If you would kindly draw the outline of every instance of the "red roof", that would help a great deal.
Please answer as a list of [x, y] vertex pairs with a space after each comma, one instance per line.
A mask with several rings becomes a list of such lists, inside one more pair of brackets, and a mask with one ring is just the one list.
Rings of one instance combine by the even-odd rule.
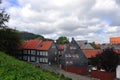
[[34, 49], [38, 46], [39, 42], [40, 44], [42, 40], [31, 40], [21, 43], [22, 45], [21, 44], [22, 48], [27, 49]]
[[37, 50], [49, 50], [49, 49], [51, 46], [53, 42], [54, 41], [44, 41], [38, 46]]
[[59, 44], [58, 48], [59, 50], [63, 50], [64, 48], [64, 44]]
[[120, 55], [120, 50], [114, 50], [116, 53]]
[[97, 49], [85, 49], [87, 50], [82, 50], [86, 57], [89, 58], [95, 57], [96, 55], [101, 53], [101, 50], [99, 49], [95, 50]]

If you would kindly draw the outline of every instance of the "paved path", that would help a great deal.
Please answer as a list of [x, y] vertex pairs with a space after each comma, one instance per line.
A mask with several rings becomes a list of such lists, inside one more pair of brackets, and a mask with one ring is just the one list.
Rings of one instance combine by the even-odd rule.
[[58, 65], [50, 65], [52, 66], [40, 64], [35, 64], [33, 65], [37, 65], [36, 66], [49, 71], [54, 72], [58, 74], [58, 72], [61, 76], [63, 73], [64, 76], [72, 79], [73, 80], [99, 80], [97, 79], [86, 76], [80, 75], [74, 73], [63, 71], [65, 70], [60, 69]]

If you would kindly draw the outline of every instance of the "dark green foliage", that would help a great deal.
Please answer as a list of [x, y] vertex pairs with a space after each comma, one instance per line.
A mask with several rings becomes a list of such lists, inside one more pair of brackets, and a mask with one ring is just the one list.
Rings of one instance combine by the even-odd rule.
[[92, 63], [92, 65], [97, 66], [98, 70], [100, 69], [104, 69], [108, 72], [115, 72], [117, 66], [119, 62], [119, 57], [117, 53], [113, 51], [115, 50], [112, 49], [107, 49], [103, 50], [104, 51], [100, 54], [99, 54], [95, 57], [91, 59]]
[[40, 35], [32, 34], [34, 33], [24, 32], [20, 32], [20, 37], [21, 35], [22, 40], [27, 40], [39, 38], [44, 39], [44, 37]]
[[29, 64], [25, 62], [21, 61], [15, 59], [10, 56], [8, 56], [4, 53], [0, 52], [0, 80], [69, 80], [71, 79], [59, 77], [59, 75], [56, 75], [55, 73], [47, 72], [49, 71], [44, 71], [35, 67], [35, 66]]
[[4, 9], [0, 9], [0, 28], [2, 28], [6, 27], [5, 22], [8, 22], [9, 18], [9, 15], [5, 13], [5, 10]]
[[68, 37], [62, 36], [60, 37], [56, 40], [57, 44], [63, 44], [67, 43], [68, 45], [69, 41], [67, 38]]
[[15, 53], [17, 49], [20, 42], [20, 39], [19, 32], [16, 30], [8, 28], [3, 28], [5, 29], [0, 29], [0, 39], [1, 37], [0, 42], [0, 51], [3, 51], [10, 54], [10, 55], [14, 55], [11, 53]]
[[20, 43], [20, 37], [18, 31], [13, 29], [8, 28], [5, 24], [6, 21], [7, 23], [9, 19], [9, 15], [5, 13], [5, 10], [1, 9], [0, 10], [0, 51], [3, 51], [7, 53], [11, 53], [9, 54], [12, 55], [15, 53], [19, 43]]

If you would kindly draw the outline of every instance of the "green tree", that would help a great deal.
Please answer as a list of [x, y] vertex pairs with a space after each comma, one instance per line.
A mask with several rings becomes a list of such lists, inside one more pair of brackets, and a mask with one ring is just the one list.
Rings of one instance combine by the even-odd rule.
[[[0, 9], [0, 28], [8, 27], [5, 25], [5, 22], [8, 22], [9, 18], [9, 16], [7, 13], [6, 14], [4, 9]], [[0, 2], [0, 4], [1, 4], [1, 3]]]
[[15, 53], [18, 46], [20, 42], [20, 39], [19, 32], [16, 30], [8, 28], [5, 24], [6, 21], [7, 23], [9, 19], [9, 15], [6, 13], [5, 12], [3, 9], [0, 9], [0, 51], [5, 51], [3, 52], [10, 53], [12, 55]]
[[107, 71], [108, 72], [115, 72], [117, 66], [119, 62], [119, 57], [117, 53], [112, 49], [108, 49], [110, 48], [103, 50], [104, 51], [100, 54], [99, 54], [95, 57], [91, 59], [93, 67], [94, 66], [96, 66], [98, 70], [101, 69], [103, 69]]
[[93, 42], [89, 44], [95, 49], [100, 49], [100, 47], [99, 46], [94, 43], [96, 42]]
[[69, 43], [69, 39], [68, 41], [67, 37], [63, 36], [61, 36], [55, 41], [59, 44], [62, 44]]
[[4, 28], [6, 29], [0, 29], [0, 39], [1, 37], [0, 42], [0, 50], [6, 52], [6, 53], [10, 53], [11, 55], [16, 52], [17, 49], [19, 45], [21, 39], [20, 38], [19, 32], [16, 30], [8, 28]]

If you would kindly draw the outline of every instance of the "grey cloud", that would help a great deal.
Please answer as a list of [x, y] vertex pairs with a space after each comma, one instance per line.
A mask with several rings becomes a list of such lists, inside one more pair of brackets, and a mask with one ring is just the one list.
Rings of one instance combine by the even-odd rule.
[[115, 0], [118, 5], [120, 6], [120, 0]]
[[[93, 40], [99, 41], [101, 42], [105, 40], [108, 41], [106, 38], [110, 38], [108, 37], [112, 36], [111, 31], [110, 33], [106, 33], [105, 30], [106, 29], [105, 26], [109, 26], [110, 29], [112, 25], [113, 26], [120, 26], [119, 20], [120, 14], [120, 6], [118, 6], [112, 9], [93, 9], [95, 6], [97, 2], [97, 0], [18, 0], [20, 6], [18, 7], [9, 7], [8, 9], [10, 13], [11, 17], [9, 24], [12, 28], [17, 27], [17, 29], [31, 32], [44, 35], [48, 37], [53, 38], [63, 35], [70, 37], [74, 37], [87, 39], [92, 41]], [[116, 0], [117, 3], [115, 4], [117, 5], [119, 4], [119, 0]], [[113, 36], [117, 34], [117, 33], [118, 32], [114, 33]], [[98, 34], [101, 32], [103, 32], [102, 34]], [[120, 29], [118, 30], [119, 32], [120, 30]], [[101, 40], [102, 39], [104, 40]]]

